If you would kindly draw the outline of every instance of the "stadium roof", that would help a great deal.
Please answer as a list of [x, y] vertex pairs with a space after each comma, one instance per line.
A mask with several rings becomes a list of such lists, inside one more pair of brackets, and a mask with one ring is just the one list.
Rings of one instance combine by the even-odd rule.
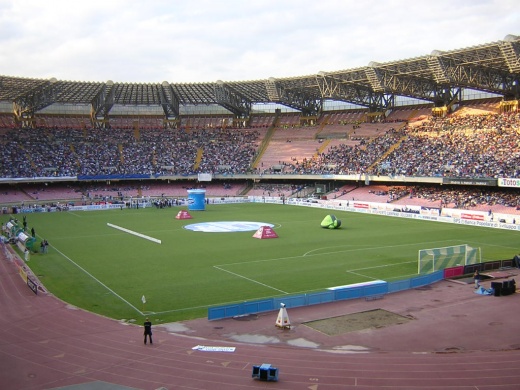
[[184, 83], [164, 82], [160, 84], [66, 81], [54, 79], [40, 79], [0, 76], [0, 101], [12, 103], [16, 117], [20, 120], [31, 117], [40, 110], [55, 103], [90, 105], [93, 118], [107, 118], [113, 105], [141, 106], [161, 106], [167, 120], [179, 117], [179, 106], [220, 105], [238, 117], [248, 117], [253, 104], [276, 103], [301, 111], [305, 115], [316, 115], [322, 110], [324, 101], [339, 101], [367, 107], [374, 112], [393, 106], [395, 96], [404, 96], [431, 102], [438, 106], [448, 105], [456, 99], [461, 89], [465, 88], [497, 94], [508, 100], [519, 98], [520, 69], [520, 36], [507, 35], [504, 40], [451, 51], [434, 51], [429, 55], [383, 63], [371, 62], [368, 66], [352, 69], [317, 73], [312, 75], [287, 78], [272, 78], [263, 80], [202, 83]]

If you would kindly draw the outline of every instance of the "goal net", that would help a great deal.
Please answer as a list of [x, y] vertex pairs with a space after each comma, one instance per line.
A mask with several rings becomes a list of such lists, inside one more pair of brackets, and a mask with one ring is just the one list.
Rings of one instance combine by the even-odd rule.
[[418, 255], [418, 274], [425, 274], [444, 269], [461, 265], [466, 265], [480, 263], [481, 261], [481, 252], [480, 248], [473, 248], [466, 244], [461, 245], [419, 250]]

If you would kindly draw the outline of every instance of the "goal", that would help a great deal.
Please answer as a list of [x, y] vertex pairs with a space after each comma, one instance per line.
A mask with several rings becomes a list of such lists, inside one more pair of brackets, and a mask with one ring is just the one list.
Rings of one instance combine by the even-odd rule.
[[418, 274], [425, 274], [451, 267], [462, 265], [481, 263], [481, 251], [480, 247], [474, 248], [466, 244], [460, 245], [419, 250], [418, 255]]

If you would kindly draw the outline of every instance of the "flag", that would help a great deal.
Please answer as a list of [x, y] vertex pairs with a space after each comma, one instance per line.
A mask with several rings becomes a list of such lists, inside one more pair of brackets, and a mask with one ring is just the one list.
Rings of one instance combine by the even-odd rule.
[[147, 303], [146, 302], [145, 296], [143, 295], [141, 299], [143, 304]]

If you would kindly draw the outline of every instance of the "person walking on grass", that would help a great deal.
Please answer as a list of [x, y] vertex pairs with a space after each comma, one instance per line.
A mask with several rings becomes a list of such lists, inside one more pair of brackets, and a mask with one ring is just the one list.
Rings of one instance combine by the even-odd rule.
[[151, 345], [152, 343], [153, 345], [152, 336], [152, 324], [148, 317], [147, 317], [144, 323], [144, 344], [147, 344], [147, 337], [149, 340]]

